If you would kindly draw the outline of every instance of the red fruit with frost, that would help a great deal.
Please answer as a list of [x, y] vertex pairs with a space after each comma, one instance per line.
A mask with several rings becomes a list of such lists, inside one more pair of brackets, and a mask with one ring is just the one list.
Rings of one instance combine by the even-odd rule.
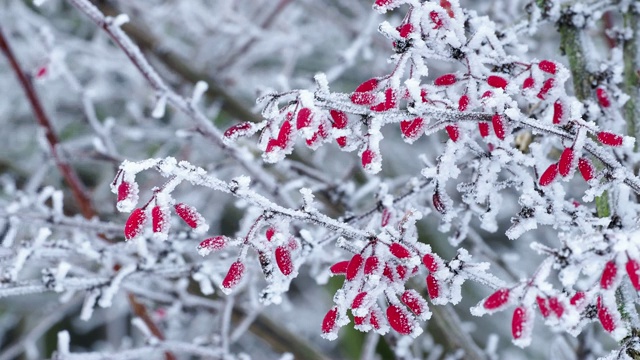
[[398, 30], [400, 37], [405, 38], [407, 38], [412, 31], [413, 33], [413, 28], [412, 24], [408, 23], [406, 23], [396, 28]]
[[354, 324], [357, 325], [363, 325], [366, 319], [365, 317], [355, 316], [354, 317]]
[[541, 176], [539, 182], [540, 186], [546, 186], [552, 183], [557, 176], [558, 174], [558, 167], [557, 163], [554, 163], [549, 166]]
[[302, 108], [298, 113], [297, 119], [296, 123], [297, 129], [301, 129], [307, 127], [311, 124], [312, 118], [312, 114], [311, 109], [307, 108]]
[[341, 111], [335, 110], [330, 110], [330, 115], [333, 121], [332, 125], [333, 127], [338, 129], [342, 129], [346, 127], [348, 122], [348, 118], [347, 114]]
[[363, 303], [366, 296], [367, 296], [367, 292], [361, 292], [355, 296], [354, 300], [353, 300], [350, 308], [352, 309], [356, 309], [360, 307]]
[[524, 334], [527, 318], [526, 313], [526, 309], [523, 307], [519, 307], [514, 310], [512, 321], [512, 335], [514, 339], [520, 339]]
[[523, 83], [523, 89], [527, 89], [532, 88], [535, 84], [535, 82], [533, 78], [531, 77], [529, 77], [525, 79]]
[[548, 301], [550, 310], [559, 318], [561, 318], [564, 312], [564, 308], [561, 302], [555, 297], [551, 297]]
[[436, 258], [431, 254], [425, 254], [423, 257], [423, 263], [427, 269], [431, 272], [435, 272], [438, 268], [438, 264]]
[[401, 121], [400, 126], [401, 131], [403, 135], [407, 138], [414, 140], [421, 136], [424, 125], [424, 121], [420, 116], [412, 120], [407, 120]]
[[606, 262], [603, 272], [601, 276], [600, 285], [602, 289], [609, 289], [613, 284], [616, 278], [617, 272], [617, 266], [614, 260]]
[[447, 11], [447, 14], [452, 18], [456, 17], [452, 9], [452, 4], [447, 0], [441, 0], [440, 2], [440, 6]]
[[370, 149], [368, 149], [364, 151], [362, 155], [361, 161], [363, 168], [367, 168], [368, 165], [372, 162], [375, 157], [375, 153]]
[[154, 233], [163, 233], [167, 230], [169, 223], [169, 217], [166, 211], [159, 206], [154, 206], [151, 213], [152, 215], [152, 228]]
[[144, 210], [140, 208], [136, 208], [131, 214], [125, 224], [124, 235], [125, 233], [125, 239], [129, 240], [136, 237], [141, 233], [142, 229], [145, 224], [147, 220], [147, 216]]
[[266, 231], [266, 237], [268, 241], [271, 241], [273, 236], [275, 235], [276, 231], [273, 227], [269, 227]]
[[244, 274], [245, 270], [245, 266], [241, 261], [237, 261], [232, 263], [230, 267], [228, 272], [222, 282], [222, 286], [227, 289], [231, 289], [235, 287], [241, 280]]
[[327, 312], [323, 320], [322, 325], [322, 331], [325, 335], [326, 334], [333, 332], [336, 328], [336, 323], [338, 312], [338, 308], [334, 306], [332, 309]]
[[403, 259], [409, 258], [411, 255], [410, 251], [403, 245], [402, 245], [398, 243], [392, 243], [389, 247], [390, 252], [395, 256], [398, 258]]
[[621, 146], [623, 143], [623, 137], [619, 135], [610, 132], [606, 132], [602, 131], [604, 132], [598, 132], [597, 137], [600, 142], [605, 145], [617, 147], [617, 146]]
[[555, 63], [547, 60], [542, 60], [538, 65], [539, 69], [550, 74], [555, 74], [557, 70], [557, 67]]
[[346, 274], [350, 261], [346, 260], [347, 261], [343, 261], [336, 263], [330, 267], [330, 272], [334, 275], [342, 274]]
[[426, 301], [414, 290], [405, 290], [401, 297], [402, 302], [414, 313], [418, 316], [426, 312], [428, 307]]
[[550, 78], [545, 81], [538, 94], [537, 95], [538, 98], [544, 100], [547, 94], [553, 87], [555, 83], [555, 82], [554, 78]]
[[431, 273], [427, 276], [426, 281], [428, 294], [431, 299], [435, 299], [439, 297], [440, 292], [440, 288], [438, 280], [437, 280], [433, 274], [434, 273]]
[[378, 83], [379, 85], [379, 80], [375, 78], [372, 78], [362, 83], [356, 88], [354, 92], [369, 92], [377, 89]]
[[580, 291], [577, 292], [571, 297], [570, 302], [571, 305], [576, 306], [580, 304], [585, 298], [586, 297], [584, 292]]
[[456, 75], [454, 74], [445, 74], [435, 79], [434, 84], [434, 85], [439, 86], [447, 86], [455, 84], [457, 81]]
[[383, 227], [388, 225], [391, 217], [391, 212], [386, 208], [385, 208], [382, 213], [381, 218], [381, 226]]
[[490, 90], [486, 90], [488, 91], [485, 91], [481, 97], [483, 99], [489, 98], [489, 97], [493, 96], [493, 92]]
[[565, 148], [561, 155], [559, 159], [558, 166], [558, 171], [561, 176], [566, 177], [570, 173], [572, 166], [574, 158], [574, 152], [572, 148]]
[[629, 279], [631, 283], [635, 289], [640, 291], [640, 278], [639, 274], [640, 268], [640, 264], [634, 259], [629, 258], [626, 264], [626, 270], [629, 277]]
[[398, 306], [392, 305], [387, 308], [386, 315], [387, 313], [387, 318], [392, 329], [401, 334], [406, 335], [410, 334], [413, 330], [413, 322], [411, 316], [404, 310]]
[[584, 181], [589, 181], [594, 178], [595, 169], [591, 162], [591, 161], [586, 158], [580, 158], [578, 162], [578, 168], [581, 173], [582, 177], [586, 180]]
[[483, 307], [488, 310], [494, 310], [502, 306], [508, 302], [509, 298], [510, 290], [505, 288], [503, 288], [498, 290], [484, 300]]
[[201, 221], [201, 215], [191, 206], [183, 203], [179, 203], [174, 206], [177, 215], [184, 220], [186, 224], [192, 228], [196, 228]]
[[438, 29], [442, 27], [443, 26], [443, 22], [439, 14], [435, 11], [431, 11], [430, 14], [430, 18], [434, 25], [433, 29]]
[[377, 330], [378, 329], [380, 329], [380, 325], [379, 321], [378, 316], [376, 313], [376, 311], [372, 311], [369, 318], [369, 321], [372, 327]]
[[562, 120], [563, 114], [563, 107], [561, 102], [557, 100], [554, 104], [553, 120], [553, 124], [560, 124]]
[[504, 140], [505, 138], [505, 130], [502, 116], [498, 114], [494, 114], [492, 117], [492, 123], [494, 131], [494, 132], [499, 139]]
[[209, 238], [208, 238], [202, 241], [198, 246], [198, 250], [202, 249], [206, 249], [210, 251], [217, 251], [221, 250], [225, 247], [226, 243], [226, 238], [223, 236], [217, 236]]
[[602, 88], [597, 88], [596, 91], [596, 96], [599, 103], [603, 108], [608, 108], [611, 104], [606, 91]]
[[489, 124], [486, 122], [479, 122], [478, 125], [480, 135], [484, 138], [488, 136], [489, 134]]
[[396, 268], [396, 273], [397, 273], [400, 280], [405, 280], [407, 275], [407, 267], [402, 265], [397, 265]]
[[365, 275], [369, 275], [374, 273], [378, 271], [379, 267], [379, 260], [377, 256], [373, 255], [367, 258], [364, 264], [364, 273]]
[[459, 130], [457, 126], [455, 125], [446, 125], [445, 128], [446, 132], [453, 142], [456, 142], [459, 138]]
[[286, 246], [278, 246], [275, 251], [275, 257], [277, 265], [279, 269], [283, 275], [288, 276], [293, 272], [293, 265], [291, 257], [291, 254], [289, 250]]
[[498, 76], [492, 75], [487, 78], [487, 81], [488, 85], [492, 87], [505, 89], [508, 84], [508, 82], [505, 78]]
[[601, 297], [598, 297], [597, 302], [598, 317], [604, 329], [608, 332], [613, 332], [616, 327], [615, 321], [612, 314], [610, 310], [602, 304]]
[[547, 305], [547, 300], [544, 298], [539, 296], [535, 298], [542, 316], [545, 318], [549, 316], [550, 315], [550, 311]]
[[385, 91], [385, 101], [374, 106], [370, 107], [371, 110], [377, 112], [381, 112], [389, 110], [395, 107], [396, 105], [395, 96], [393, 90], [394, 89], [388, 88]]
[[350, 281], [354, 279], [358, 274], [362, 266], [364, 261], [362, 255], [358, 254], [355, 254], [349, 262], [346, 272], [346, 280]]
[[426, 90], [426, 89], [422, 88], [420, 94], [422, 103], [427, 102], [428, 102], [428, 94]]
[[236, 138], [245, 134], [252, 129], [252, 124], [248, 122], [243, 122], [245, 123], [240, 123], [232, 126], [225, 131], [224, 133], [224, 137], [227, 138], [231, 139]]
[[122, 181], [118, 187], [117, 201], [119, 202], [127, 199], [131, 196], [132, 190], [132, 184], [126, 181]]
[[469, 96], [465, 94], [466, 95], [461, 96], [459, 100], [458, 106], [458, 110], [462, 112], [466, 110], [468, 106], [469, 102]]

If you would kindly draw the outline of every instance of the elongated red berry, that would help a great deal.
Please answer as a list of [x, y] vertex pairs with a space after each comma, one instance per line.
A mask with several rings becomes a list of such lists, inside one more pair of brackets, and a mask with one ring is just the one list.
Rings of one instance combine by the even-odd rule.
[[235, 287], [241, 280], [244, 274], [245, 269], [245, 265], [239, 261], [235, 261], [237, 262], [232, 263], [230, 267], [228, 272], [223, 280], [222, 285], [225, 289], [231, 289]]
[[600, 281], [600, 285], [602, 289], [609, 289], [613, 284], [615, 280], [617, 273], [617, 266], [614, 260], [609, 260], [605, 265]]
[[312, 113], [311, 109], [305, 107], [301, 109], [298, 113], [296, 125], [298, 130], [306, 127], [310, 125], [312, 120]]
[[293, 265], [290, 250], [285, 246], [278, 246], [275, 251], [275, 257], [277, 265], [279, 269], [283, 275], [288, 276], [293, 272]]
[[348, 123], [348, 118], [347, 114], [341, 111], [335, 110], [330, 110], [330, 115], [333, 121], [332, 125], [333, 127], [338, 129], [342, 129], [346, 127]]
[[290, 136], [292, 132], [291, 122], [288, 120], [284, 122], [283, 123], [279, 131], [278, 138], [279, 146], [283, 148], [287, 146], [289, 142]]
[[393, 242], [389, 247], [390, 252], [395, 256], [401, 259], [409, 258], [411, 255], [410, 251], [403, 245]]
[[550, 311], [547, 305], [547, 301], [545, 298], [538, 296], [537, 295], [536, 300], [537, 303], [542, 316], [545, 318], [549, 316], [550, 315]]
[[383, 316], [382, 315], [381, 312], [377, 311], [372, 311], [370, 314], [369, 318], [369, 322], [374, 329], [380, 329], [380, 327], [379, 318]]
[[385, 91], [385, 101], [369, 108], [373, 111], [380, 112], [386, 111], [395, 107], [396, 105], [395, 95], [392, 88], [387, 88]]
[[368, 293], [366, 292], [359, 292], [361, 293], [357, 294], [352, 302], [351, 307], [351, 309], [356, 309], [360, 307], [363, 304], [364, 300]]
[[527, 318], [526, 313], [526, 309], [523, 307], [517, 307], [513, 313], [512, 324], [512, 335], [514, 339], [520, 339], [524, 334]]
[[379, 264], [379, 260], [377, 256], [373, 255], [367, 258], [364, 265], [364, 273], [365, 275], [369, 275], [374, 273], [378, 271], [380, 265]]
[[580, 291], [577, 292], [571, 297], [570, 302], [571, 305], [576, 306], [580, 304], [585, 298], [586, 297], [584, 292]]
[[225, 131], [224, 133], [224, 137], [230, 139], [234, 139], [238, 137], [242, 136], [248, 132], [252, 129], [252, 124], [249, 122], [243, 122], [245, 123], [240, 123], [232, 126]]
[[528, 89], [533, 87], [535, 83], [534, 79], [532, 77], [528, 77], [524, 80], [523, 85], [523, 89]]
[[401, 131], [403, 135], [407, 138], [414, 140], [420, 137], [422, 133], [424, 127], [424, 123], [423, 118], [417, 117], [412, 120], [407, 120], [401, 121], [400, 126]]
[[479, 122], [478, 125], [479, 130], [481, 137], [485, 138], [486, 137], [489, 135], [489, 124], [486, 122]]
[[597, 302], [598, 317], [604, 329], [608, 332], [613, 332], [616, 327], [614, 318], [609, 309], [602, 304], [601, 297], [598, 297]]
[[271, 241], [273, 236], [275, 235], [276, 231], [273, 227], [269, 227], [266, 231], [266, 233], [265, 234], [268, 241]]
[[570, 173], [572, 166], [574, 158], [574, 152], [572, 148], [565, 148], [561, 155], [559, 159], [558, 166], [558, 171], [561, 176], [566, 177]]
[[346, 260], [336, 263], [330, 267], [330, 272], [334, 275], [342, 274], [346, 274], [350, 261]]
[[505, 78], [498, 76], [492, 75], [487, 78], [487, 81], [488, 85], [496, 88], [500, 88], [505, 89], [508, 84], [508, 82]]
[[152, 209], [152, 228], [154, 233], [165, 233], [168, 228], [169, 222], [169, 217], [165, 209], [159, 206], [154, 206]]
[[634, 259], [629, 258], [626, 264], [626, 270], [629, 277], [629, 279], [631, 283], [636, 290], [640, 290], [640, 277], [639, 272], [640, 268], [640, 264]]
[[602, 131], [603, 132], [598, 132], [597, 137], [600, 142], [605, 145], [617, 147], [615, 146], [621, 146], [623, 143], [623, 137], [619, 135], [610, 132], [606, 132]]
[[603, 108], [608, 108], [611, 104], [606, 91], [602, 88], [597, 88], [596, 91], [596, 96], [599, 103]]
[[553, 120], [553, 124], [560, 124], [562, 120], [563, 114], [563, 107], [561, 102], [557, 100], [554, 104]]
[[371, 164], [371, 163], [375, 157], [375, 153], [370, 149], [366, 149], [363, 153], [362, 156], [361, 161], [363, 168], [367, 168], [368, 165]]
[[498, 308], [507, 303], [509, 299], [510, 290], [506, 288], [503, 288], [498, 290], [488, 297], [487, 297], [483, 303], [483, 307], [488, 310], [493, 310]]
[[373, 78], [362, 83], [356, 88], [354, 92], [368, 92], [372, 91], [376, 89], [379, 83], [379, 79]]
[[431, 254], [425, 254], [423, 257], [423, 263], [427, 269], [431, 272], [436, 272], [438, 268], [438, 264], [436, 258]]
[[386, 315], [387, 313], [387, 318], [392, 329], [401, 334], [406, 335], [410, 334], [413, 330], [413, 322], [411, 316], [403, 309], [396, 305], [392, 305], [387, 308]]
[[186, 224], [192, 228], [196, 228], [202, 220], [201, 215], [191, 206], [183, 203], [179, 203], [174, 206], [177, 215], [184, 220]]
[[455, 84], [457, 81], [456, 75], [454, 74], [445, 74], [435, 79], [434, 84], [434, 85], [439, 86], [447, 86]]
[[452, 4], [447, 0], [440, 0], [440, 6], [447, 11], [447, 14], [452, 18], [456, 17], [452, 9]]
[[145, 212], [142, 208], [138, 208], [134, 209], [125, 224], [125, 228], [124, 232], [126, 241], [132, 239], [136, 237], [141, 233], [142, 229], [145, 224], [147, 220], [147, 216]]
[[338, 308], [334, 306], [334, 307], [327, 312], [323, 320], [322, 325], [322, 332], [325, 334], [332, 333], [336, 328], [336, 323], [338, 312]]
[[455, 125], [448, 125], [444, 127], [447, 133], [453, 142], [455, 142], [458, 140], [459, 136], [459, 130], [457, 126]]
[[539, 182], [540, 186], [546, 186], [550, 184], [554, 181], [558, 174], [558, 165], [559, 164], [555, 163], [549, 166], [541, 176]]
[[382, 213], [381, 216], [381, 226], [384, 227], [388, 225], [391, 218], [391, 212], [387, 209], [389, 208], [385, 208]]
[[352, 258], [349, 263], [346, 272], [346, 280], [350, 281], [354, 279], [358, 274], [362, 266], [364, 261], [363, 258], [361, 254], [357, 254], [352, 257]]
[[125, 200], [130, 197], [132, 189], [132, 184], [126, 181], [122, 181], [118, 187], [117, 201], [119, 202]]
[[555, 74], [557, 70], [557, 67], [555, 63], [547, 60], [542, 60], [538, 65], [539, 69], [543, 71], [551, 74]]
[[595, 173], [595, 169], [591, 162], [591, 161], [586, 158], [580, 158], [578, 162], [578, 167], [581, 174], [585, 180], [585, 181], [589, 181], [593, 178]]
[[494, 131], [496, 135], [499, 139], [504, 140], [505, 138], [505, 131], [503, 121], [503, 117], [499, 114], [494, 114], [492, 117], [492, 123]]
[[465, 94], [466, 95], [461, 96], [459, 100], [458, 106], [458, 110], [462, 112], [466, 111], [467, 108], [469, 103], [469, 96]]
[[226, 237], [222, 236], [216, 236], [214, 237], [208, 238], [204, 240], [198, 245], [197, 250], [202, 256], [206, 256], [208, 254], [213, 251], [217, 251], [221, 250], [225, 247], [226, 243]]
[[564, 308], [561, 302], [555, 297], [551, 297], [548, 301], [550, 310], [559, 318], [561, 318], [564, 312]]
[[555, 83], [555, 82], [554, 78], [549, 78], [544, 82], [542, 87], [537, 95], [538, 98], [544, 100], [548, 92], [552, 89]]
[[432, 300], [438, 298], [440, 293], [440, 288], [438, 280], [437, 280], [433, 274], [434, 273], [430, 273], [427, 277], [426, 279], [427, 289], [429, 296]]
[[398, 30], [400, 37], [405, 38], [407, 38], [412, 31], [413, 33], [413, 25], [410, 23], [407, 23], [403, 24], [397, 28], [396, 29]]
[[424, 313], [428, 310], [428, 306], [425, 300], [420, 296], [418, 292], [412, 289], [404, 291], [401, 297], [402, 302], [414, 313], [419, 316]]
[[439, 15], [436, 11], [431, 11], [430, 14], [430, 18], [434, 25], [433, 29], [438, 29], [442, 27], [443, 26], [443, 22]]

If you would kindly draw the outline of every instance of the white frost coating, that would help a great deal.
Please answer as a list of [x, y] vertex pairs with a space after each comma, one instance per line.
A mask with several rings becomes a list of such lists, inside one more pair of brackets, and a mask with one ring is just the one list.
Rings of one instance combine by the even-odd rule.
[[123, 281], [125, 277], [135, 272], [136, 268], [136, 264], [130, 264], [120, 269], [116, 275], [111, 279], [109, 286], [102, 288], [100, 298], [98, 302], [98, 305], [103, 308], [111, 307], [113, 298], [119, 290], [121, 282]]
[[120, 14], [113, 18], [112, 21], [113, 26], [118, 27], [120, 27], [125, 24], [129, 22], [130, 20], [129, 16], [126, 14]]
[[163, 95], [158, 96], [156, 103], [151, 114], [152, 117], [157, 119], [162, 118], [165, 114], [167, 102], [167, 96], [163, 94]]
[[[201, 292], [205, 295], [210, 295], [214, 293], [214, 289], [211, 281], [208, 276], [200, 272], [198, 272], [193, 275], [193, 279], [199, 283], [200, 288]], [[202, 255], [202, 254], [199, 248], [198, 252]]]
[[206, 91], [208, 90], [209, 86], [206, 82], [202, 81], [198, 81], [195, 86], [193, 92], [191, 99], [191, 105], [194, 106], [198, 104], [201, 100]]
[[93, 289], [86, 294], [81, 311], [80, 315], [80, 319], [84, 321], [88, 321], [92, 316], [97, 300], [100, 295], [100, 291], [97, 289]]
[[55, 282], [55, 286], [54, 291], [59, 292], [65, 291], [64, 290], [64, 286], [63, 288], [62, 282], [70, 270], [71, 268], [71, 264], [65, 261], [61, 261], [63, 262], [60, 262], [57, 268], [56, 272], [54, 276]]
[[64, 330], [57, 333], [57, 349], [58, 355], [62, 355], [63, 356], [69, 354], [70, 350], [70, 336], [68, 330]]

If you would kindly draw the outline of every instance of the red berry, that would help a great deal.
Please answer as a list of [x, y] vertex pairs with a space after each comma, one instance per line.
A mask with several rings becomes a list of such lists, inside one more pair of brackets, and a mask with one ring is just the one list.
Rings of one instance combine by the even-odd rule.
[[549, 78], [544, 82], [542, 87], [537, 95], [538, 98], [544, 100], [547, 94], [553, 87], [555, 83], [555, 82], [554, 78]]
[[415, 140], [422, 135], [422, 131], [424, 126], [424, 122], [421, 117], [417, 117], [412, 120], [407, 120], [401, 121], [400, 126], [401, 131], [404, 136], [409, 139]]
[[396, 105], [395, 96], [393, 90], [394, 89], [388, 88], [385, 91], [385, 101], [369, 108], [373, 111], [380, 112], [386, 111], [395, 107]]
[[640, 290], [640, 277], [639, 275], [640, 265], [636, 260], [629, 258], [626, 264], [626, 270], [632, 285], [636, 290]]
[[293, 272], [293, 265], [291, 257], [291, 254], [289, 250], [286, 246], [278, 246], [275, 251], [275, 256], [276, 262], [279, 268], [283, 275], [288, 276]]
[[346, 260], [347, 261], [343, 261], [336, 263], [330, 267], [330, 272], [334, 275], [342, 274], [346, 274], [350, 261]]
[[245, 269], [245, 265], [239, 261], [235, 261], [237, 262], [232, 263], [230, 267], [228, 272], [223, 280], [222, 285], [225, 289], [231, 289], [237, 285], [243, 277]]
[[[378, 320], [379, 315], [376, 314], [379, 312], [375, 311], [372, 311], [370, 315], [369, 321], [373, 328], [376, 329], [380, 329], [379, 318]], [[381, 314], [380, 315], [381, 317]]]
[[535, 83], [533, 78], [531, 77], [529, 77], [525, 79], [523, 83], [523, 89], [528, 89], [533, 87]]
[[368, 149], [363, 152], [361, 160], [363, 168], [367, 168], [368, 165], [372, 162], [375, 157], [375, 153], [370, 149]]
[[504, 140], [505, 138], [505, 131], [502, 116], [498, 114], [494, 114], [492, 117], [492, 123], [494, 131], [496, 135], [499, 139]]
[[483, 307], [488, 310], [493, 310], [498, 308], [507, 303], [509, 299], [510, 289], [503, 288], [498, 290], [484, 300]]
[[426, 268], [431, 272], [435, 272], [438, 268], [438, 264], [434, 255], [430, 254], [425, 254], [422, 260]]
[[517, 307], [513, 313], [512, 324], [512, 335], [515, 340], [521, 338], [524, 333], [525, 328], [526, 324], [525, 324], [527, 320], [526, 311], [524, 307]]
[[608, 97], [607, 92], [602, 88], [597, 88], [596, 91], [596, 96], [599, 103], [603, 108], [608, 108], [610, 105], [610, 101]]
[[505, 78], [498, 76], [492, 75], [487, 78], [487, 81], [488, 85], [492, 86], [492, 87], [505, 89], [508, 84], [508, 82]]
[[445, 74], [435, 79], [434, 84], [434, 85], [439, 86], [447, 86], [455, 84], [457, 81], [456, 75], [454, 74]]
[[136, 237], [141, 233], [142, 229], [145, 224], [147, 220], [147, 216], [145, 212], [142, 208], [136, 208], [131, 214], [125, 224], [125, 228], [124, 232], [126, 241]]
[[276, 231], [273, 227], [269, 227], [266, 231], [266, 237], [268, 241], [271, 241], [273, 236], [275, 235]]
[[439, 290], [440, 290], [438, 281], [433, 274], [434, 273], [430, 273], [427, 277], [426, 279], [427, 289], [429, 296], [432, 300], [438, 298], [439, 296]]
[[597, 137], [600, 142], [605, 145], [617, 147], [617, 146], [621, 146], [623, 143], [623, 137], [619, 135], [609, 132], [598, 132]]
[[452, 4], [447, 0], [440, 0], [440, 6], [447, 11], [448, 15], [452, 18], [456, 17], [452, 9]]
[[296, 125], [298, 130], [306, 127], [310, 125], [312, 120], [312, 113], [310, 109], [308, 108], [302, 108], [298, 113]]
[[557, 176], [558, 174], [558, 165], [559, 164], [555, 163], [549, 166], [541, 176], [539, 182], [540, 186], [546, 186], [552, 183]]
[[323, 320], [322, 325], [322, 332], [325, 334], [335, 331], [338, 312], [338, 308], [334, 306], [331, 310], [328, 311]]
[[379, 261], [377, 256], [373, 255], [367, 258], [364, 265], [364, 273], [365, 275], [369, 275], [375, 273], [379, 268]]
[[344, 112], [336, 110], [330, 110], [330, 115], [333, 120], [333, 124], [332, 124], [334, 128], [342, 129], [346, 127], [348, 122], [348, 116]]
[[225, 131], [224, 133], [224, 137], [226, 138], [233, 139], [243, 135], [252, 129], [252, 124], [248, 122], [243, 122], [245, 123], [240, 123], [232, 126]]
[[350, 281], [354, 279], [357, 275], [364, 262], [362, 255], [358, 254], [357, 254], [352, 257], [352, 258], [349, 263], [346, 272], [346, 280]]
[[556, 64], [553, 62], [546, 60], [542, 60], [538, 65], [539, 69], [543, 71], [551, 74], [555, 74], [557, 70]]
[[403, 245], [393, 242], [389, 247], [390, 252], [395, 256], [401, 259], [409, 258], [411, 255], [410, 251]]
[[192, 228], [196, 228], [202, 221], [202, 216], [192, 207], [188, 205], [183, 203], [179, 203], [174, 206], [177, 215], [184, 220], [186, 224]]
[[405, 38], [407, 38], [410, 33], [413, 32], [413, 28], [412, 24], [408, 23], [406, 23], [396, 28], [398, 30], [400, 37]]
[[571, 305], [576, 306], [580, 303], [585, 299], [585, 293], [581, 291], [579, 291], [571, 297], [570, 302]]
[[428, 94], [426, 90], [426, 89], [422, 88], [420, 94], [421, 98], [422, 103], [430, 101], [428, 99]]
[[560, 157], [558, 164], [559, 164], [558, 168], [558, 172], [559, 172], [561, 176], [565, 177], [570, 173], [574, 158], [574, 152], [572, 148], [565, 148]]
[[488, 136], [489, 134], [489, 124], [486, 122], [479, 122], [478, 125], [480, 134], [483, 138]]
[[360, 292], [360, 293], [356, 295], [351, 305], [351, 309], [356, 309], [360, 307], [364, 301], [364, 299], [367, 295], [367, 292]]
[[165, 211], [159, 206], [154, 206], [152, 210], [152, 228], [154, 233], [163, 233], [167, 231], [169, 223], [169, 217], [166, 211]]
[[433, 29], [438, 29], [442, 27], [443, 26], [443, 22], [439, 15], [436, 11], [431, 11], [430, 14], [431, 21], [435, 24], [434, 25]]
[[386, 208], [385, 208], [382, 213], [381, 218], [381, 226], [384, 227], [388, 225], [391, 217], [391, 212]]
[[401, 297], [402, 302], [407, 305], [410, 310], [418, 316], [427, 311], [428, 307], [426, 301], [414, 290], [406, 290]]
[[413, 323], [410, 315], [406, 311], [395, 305], [392, 305], [387, 308], [387, 318], [392, 329], [396, 331], [401, 334], [406, 335], [410, 334], [413, 330]]
[[351, 97], [350, 100], [351, 98], [352, 103], [359, 105], [370, 105], [376, 100], [376, 96], [375, 93], [371, 92], [354, 92]]
[[589, 181], [593, 179], [595, 170], [591, 162], [591, 161], [586, 158], [580, 158], [578, 162], [578, 167], [581, 174], [585, 180], [585, 181]]
[[209, 251], [218, 251], [222, 249], [223, 249], [226, 244], [226, 238], [223, 236], [217, 236], [209, 238], [208, 238], [204, 240], [199, 244], [198, 249], [198, 250], [205, 249]]
[[542, 316], [545, 318], [549, 316], [550, 315], [550, 311], [548, 307], [547, 306], [547, 300], [544, 298], [539, 296], [535, 299], [537, 303]]
[[563, 107], [561, 102], [557, 100], [554, 104], [553, 120], [553, 124], [560, 124], [562, 120], [563, 114]]
[[468, 106], [469, 102], [469, 96], [465, 94], [466, 95], [461, 96], [459, 100], [458, 106], [458, 110], [462, 112], [466, 110]]
[[131, 189], [132, 187], [130, 183], [125, 181], [122, 181], [118, 187], [117, 201], [119, 202], [128, 199], [131, 194]]
[[617, 273], [617, 267], [615, 261], [611, 260], [606, 263], [600, 281], [600, 285], [602, 289], [606, 289], [610, 288], [613, 284], [615, 280]]
[[459, 130], [457, 126], [455, 125], [448, 125], [444, 127], [447, 133], [453, 142], [455, 142], [458, 140], [459, 136]]
[[549, 297], [549, 307], [555, 314], [558, 318], [561, 318], [564, 312], [564, 308], [561, 302], [555, 297], [551, 297], [550, 299]]
[[616, 327], [614, 319], [609, 309], [605, 307], [602, 303], [601, 297], [598, 297], [597, 302], [598, 317], [604, 329], [608, 332], [613, 332]]
[[372, 91], [376, 89], [379, 83], [379, 79], [373, 78], [362, 83], [356, 88], [354, 92], [360, 92], [360, 93]]

